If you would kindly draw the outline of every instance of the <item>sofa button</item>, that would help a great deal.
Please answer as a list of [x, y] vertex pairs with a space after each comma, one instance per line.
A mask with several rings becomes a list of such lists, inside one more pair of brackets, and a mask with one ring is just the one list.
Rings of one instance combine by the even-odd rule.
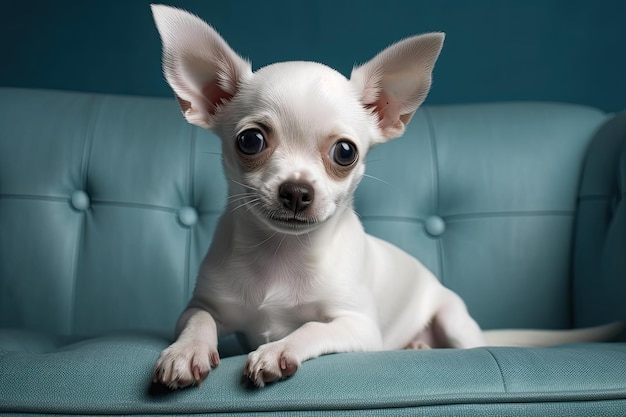
[[181, 224], [185, 226], [190, 227], [194, 225], [198, 222], [198, 214], [195, 208], [189, 206], [185, 206], [180, 209], [178, 213], [178, 219]]
[[438, 237], [442, 235], [445, 231], [446, 227], [445, 221], [440, 217], [435, 215], [436, 216], [431, 216], [426, 219], [425, 223], [425, 227], [426, 231], [430, 236], [434, 237]]
[[81, 190], [76, 190], [71, 194], [70, 203], [73, 208], [78, 211], [85, 211], [89, 209], [90, 205], [90, 199], [88, 195], [85, 191]]

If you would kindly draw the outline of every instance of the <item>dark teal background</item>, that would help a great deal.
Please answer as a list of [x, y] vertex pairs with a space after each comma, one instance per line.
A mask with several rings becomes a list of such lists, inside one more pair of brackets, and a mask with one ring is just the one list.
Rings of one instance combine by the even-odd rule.
[[[626, 0], [491, 0], [459, 1], [447, 0], [379, 1], [359, 0], [342, 1], [246, 0], [171, 0], [166, 3], [193, 11], [215, 26], [237, 52], [251, 59], [255, 68], [277, 61], [298, 59], [321, 61], [348, 75], [353, 65], [365, 61], [390, 43], [412, 34], [430, 31], [447, 32], [446, 44], [435, 72], [434, 85], [428, 103], [434, 104], [513, 100], [548, 100], [588, 104], [611, 112], [626, 107]], [[114, 93], [164, 96], [171, 94], [162, 77], [160, 66], [160, 44], [147, 1], [135, 0], [1, 0], [0, 5], [0, 86], [36, 87]]]

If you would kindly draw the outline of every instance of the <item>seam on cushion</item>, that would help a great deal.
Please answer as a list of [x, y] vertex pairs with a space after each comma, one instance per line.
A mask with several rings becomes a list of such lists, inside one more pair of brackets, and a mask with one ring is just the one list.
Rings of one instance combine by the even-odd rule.
[[[149, 204], [116, 201], [94, 200], [90, 200], [90, 206], [98, 206], [96, 205], [106, 206], [130, 208], [159, 211], [171, 213], [178, 213], [179, 208], [168, 207]], [[17, 197], [15, 198], [32, 199], [37, 199], [55, 201], [67, 201], [67, 198], [40, 198], [36, 196], [27, 196], [23, 197]], [[216, 210], [207, 210], [205, 211], [198, 211], [198, 214], [205, 215], [218, 215], [223, 212]]]
[[485, 347], [481, 348], [490, 354], [491, 358], [492, 357], [496, 364], [498, 368], [501, 378], [503, 388], [505, 393], [509, 393], [509, 391], [504, 375], [501, 364], [499, 362], [497, 358], [494, 354], [489, 348]]
[[[196, 203], [195, 198], [195, 189], [194, 191], [195, 179], [194, 175], [195, 169], [195, 155], [197, 132], [196, 128], [190, 126], [189, 155], [188, 162], [187, 185], [187, 189], [189, 197], [189, 205], [195, 208]], [[187, 303], [189, 295], [189, 290], [192, 286], [191, 279], [191, 269], [190, 265], [191, 259], [191, 253], [193, 233], [194, 228], [190, 227], [187, 231], [187, 239], [185, 251], [184, 283], [183, 304]]]
[[444, 251], [442, 239], [439, 237], [435, 237], [433, 238], [437, 241], [435, 243], [437, 247], [437, 250], [439, 265], [438, 265], [440, 273], [436, 275], [439, 276], [439, 279], [442, 284], [444, 283], [444, 275], [443, 271], [444, 259]]
[[199, 216], [212, 215], [218, 215], [218, 216], [223, 214], [223, 210], [197, 210]]
[[91, 163], [91, 152], [93, 145], [95, 128], [97, 119], [96, 112], [102, 103], [102, 99], [94, 96], [91, 101], [91, 105], [89, 121], [87, 129], [87, 137], [85, 141], [81, 163], [81, 169], [80, 174], [84, 189], [87, 186], [89, 177], [89, 170]]
[[[433, 215], [439, 215], [440, 205], [439, 197], [440, 198], [439, 188], [440, 184], [439, 177], [439, 169], [438, 156], [435, 131], [430, 112], [425, 106], [422, 110], [428, 127], [429, 140], [432, 164], [432, 178], [433, 202], [431, 210]], [[445, 284], [445, 275], [443, 257], [443, 246], [441, 238], [439, 238], [436, 243], [437, 259], [439, 271], [437, 275], [440, 282]]]
[[[89, 120], [85, 133], [86, 135], [81, 162], [80, 175], [81, 186], [89, 196], [88, 183], [88, 173], [91, 161], [91, 154], [97, 121], [97, 112], [102, 103], [102, 99], [95, 95], [91, 97], [90, 103]], [[76, 237], [76, 246], [74, 251], [74, 255], [72, 277], [72, 293], [71, 297], [72, 301], [70, 317], [70, 324], [69, 329], [72, 334], [76, 331], [76, 312], [77, 298], [78, 274], [80, 269], [80, 265], [83, 243], [85, 239], [86, 229], [87, 211], [80, 212], [80, 223]]]
[[530, 210], [526, 211], [496, 212], [469, 213], [465, 214], [455, 214], [443, 216], [444, 220], [449, 222], [469, 220], [479, 218], [519, 217], [539, 217], [543, 216], [566, 217], [574, 216], [575, 212], [573, 211], [545, 210]]
[[[116, 206], [130, 208], [153, 210], [162, 211], [172, 213], [176, 213], [178, 209], [169, 207], [148, 204], [140, 203], [123, 202], [99, 200], [90, 200], [90, 206], [100, 205], [107, 206]], [[44, 202], [56, 202], [67, 203], [68, 199], [67, 196], [47, 196], [11, 194], [0, 194], [0, 199], [9, 200], [38, 200]], [[223, 212], [220, 210], [198, 210], [198, 215], [219, 215]]]
[[189, 198], [189, 204], [191, 205], [195, 204], [195, 183], [194, 179], [195, 165], [195, 153], [197, 133], [197, 129], [190, 126], [190, 136], [189, 147], [188, 164], [187, 183], [187, 187]]
[[362, 220], [385, 221], [405, 222], [423, 224], [425, 219], [417, 218], [406, 217], [396, 216], [388, 216], [366, 215], [362, 215], [358, 217]]
[[170, 207], [161, 206], [148, 204], [127, 202], [114, 201], [96, 200], [91, 200], [91, 206], [98, 206], [96, 205], [105, 206], [131, 208], [149, 210], [159, 211], [171, 213], [177, 213], [179, 209]]
[[433, 191], [433, 203], [431, 209], [433, 214], [436, 214], [439, 207], [439, 177], [438, 154], [436, 146], [436, 136], [434, 131], [434, 127], [430, 113], [428, 109], [424, 107], [422, 109], [426, 123], [427, 123], [431, 156], [432, 164], [432, 177], [433, 179], [431, 184]]
[[0, 194], [0, 199], [11, 200], [11, 199], [16, 200], [36, 200], [52, 202], [67, 202], [68, 198], [65, 196], [61, 196], [57, 197], [49, 196], [25, 195], [17, 194]]

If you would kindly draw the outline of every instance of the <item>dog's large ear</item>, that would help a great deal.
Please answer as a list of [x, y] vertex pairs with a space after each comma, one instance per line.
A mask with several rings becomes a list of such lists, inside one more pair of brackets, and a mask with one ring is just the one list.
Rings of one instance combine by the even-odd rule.
[[376, 114], [384, 140], [389, 140], [402, 135], [413, 114], [425, 99], [430, 88], [433, 68], [441, 50], [445, 35], [441, 33], [430, 33], [408, 38], [394, 44], [382, 51], [367, 63], [353, 69], [351, 77], [351, 81], [360, 92], [363, 105]]
[[151, 5], [153, 16], [163, 44], [163, 71], [168, 82], [174, 92], [186, 119], [191, 123], [207, 129], [212, 128], [219, 108], [237, 93], [241, 81], [252, 74], [251, 64], [236, 54], [213, 28], [197, 16], [176, 8], [160, 5]]

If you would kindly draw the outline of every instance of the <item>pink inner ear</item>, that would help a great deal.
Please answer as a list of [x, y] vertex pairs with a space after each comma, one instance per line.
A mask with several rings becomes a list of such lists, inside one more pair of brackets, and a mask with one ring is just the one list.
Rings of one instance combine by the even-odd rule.
[[214, 82], [205, 86], [202, 92], [207, 101], [207, 109], [208, 113], [212, 116], [217, 112], [218, 107], [226, 102], [231, 99], [234, 95], [223, 90], [218, 84], [219, 83]]
[[383, 91], [381, 91], [376, 101], [368, 105], [367, 108], [370, 109], [377, 114], [379, 121], [379, 126], [383, 131], [390, 127], [396, 127], [401, 118], [400, 110], [401, 111], [398, 101], [390, 97]]

